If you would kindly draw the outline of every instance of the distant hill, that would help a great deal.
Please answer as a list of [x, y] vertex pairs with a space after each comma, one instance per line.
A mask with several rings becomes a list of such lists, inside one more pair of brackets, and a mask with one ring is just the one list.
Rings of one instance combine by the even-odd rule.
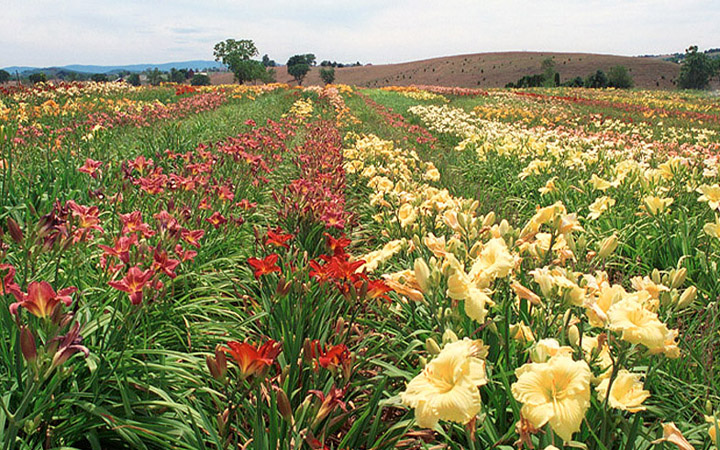
[[174, 62], [155, 64], [150, 63], [146, 64], [119, 65], [115, 66], [85, 65], [69, 65], [58, 67], [49, 67], [45, 68], [22, 66], [10, 66], [3, 69], [13, 74], [17, 71], [22, 75], [26, 75], [37, 72], [45, 72], [49, 75], [62, 71], [68, 72], [91, 73], [104, 73], [108, 74], [117, 73], [121, 71], [140, 72], [149, 69], [157, 68], [162, 71], [168, 71], [172, 68], [181, 69], [221, 69], [225, 67], [220, 62], [205, 60], [195, 60], [191, 61]]
[[[483, 53], [443, 57], [404, 63], [343, 68], [336, 69], [336, 82], [353, 85], [369, 87], [421, 84], [481, 88], [504, 87], [507, 83], [516, 81], [523, 76], [541, 72], [541, 62], [547, 58], [554, 58], [562, 82], [578, 76], [584, 77], [598, 70], [608, 71], [611, 67], [619, 65], [627, 67], [638, 88], [653, 89], [674, 89], [673, 80], [677, 78], [680, 68], [678, 64], [651, 57], [631, 57], [610, 55], [578, 53], [538, 52], [502, 52], [498, 53]], [[233, 73], [219, 73], [211, 75], [214, 84], [233, 83]], [[319, 75], [319, 67], [314, 67], [305, 80], [306, 85], [322, 85]], [[276, 67], [277, 81], [289, 83], [293, 82], [285, 67]]]

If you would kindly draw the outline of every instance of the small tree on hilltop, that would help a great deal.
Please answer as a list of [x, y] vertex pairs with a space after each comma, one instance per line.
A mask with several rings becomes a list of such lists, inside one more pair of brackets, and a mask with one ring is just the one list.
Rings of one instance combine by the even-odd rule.
[[608, 82], [607, 75], [601, 70], [597, 70], [595, 74], [589, 75], [585, 82], [585, 87], [592, 88], [604, 88], [608, 86]]
[[258, 55], [258, 51], [252, 40], [241, 40], [227, 39], [227, 40], [216, 44], [214, 48], [214, 54], [216, 61], [220, 61], [230, 69], [233, 73], [236, 81], [241, 84], [258, 79], [265, 81], [269, 78], [268, 72], [262, 62], [253, 60], [251, 58]]
[[36, 72], [38, 73], [34, 73], [29, 76], [29, 81], [34, 84], [47, 81], [47, 77], [45, 73], [43, 72]]
[[618, 65], [611, 68], [608, 72], [608, 86], [623, 89], [628, 89], [634, 86], [634, 82], [628, 70], [625, 66]]
[[0, 84], [4, 84], [8, 82], [9, 81], [11, 77], [10, 73], [4, 70], [0, 70]]
[[556, 65], [555, 61], [551, 58], [547, 58], [542, 61], [541, 66], [544, 80], [543, 85], [545, 87], [554, 87], [558, 85], [556, 82], [556, 75], [557, 73], [555, 69]]
[[712, 78], [718, 69], [715, 63], [707, 54], [698, 52], [698, 46], [691, 46], [686, 50], [685, 57], [683, 61], [678, 79], [678, 86], [683, 89], [703, 89], [707, 87], [711, 78]]
[[330, 67], [328, 68], [324, 68], [320, 69], [320, 76], [322, 80], [325, 84], [331, 84], [334, 82], [335, 78], [335, 72], [334, 68]]
[[302, 85], [303, 80], [309, 71], [311, 66], [315, 64], [316, 59], [314, 54], [304, 54], [302, 55], [295, 55], [290, 58], [287, 63], [287, 69], [289, 74], [294, 78], [298, 85]]

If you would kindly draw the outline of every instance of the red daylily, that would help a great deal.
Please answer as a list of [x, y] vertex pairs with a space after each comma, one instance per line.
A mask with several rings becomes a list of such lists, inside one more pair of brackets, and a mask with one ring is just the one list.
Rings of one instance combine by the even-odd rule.
[[239, 202], [235, 203], [235, 206], [241, 208], [245, 210], [253, 209], [257, 206], [257, 202], [251, 202], [247, 199], [243, 199]]
[[318, 366], [328, 369], [334, 370], [339, 367], [350, 358], [350, 354], [349, 350], [345, 344], [340, 344], [328, 347], [327, 345], [322, 345], [318, 340], [310, 341], [310, 346], [305, 348], [309, 350], [309, 357], [313, 359], [317, 359]]
[[10, 310], [11, 314], [16, 314], [19, 307], [23, 307], [29, 312], [34, 315], [41, 318], [45, 318], [51, 315], [55, 308], [61, 303], [68, 307], [72, 302], [71, 294], [77, 291], [77, 287], [71, 287], [62, 289], [56, 293], [52, 287], [48, 282], [44, 281], [38, 282], [34, 281], [29, 283], [27, 294], [20, 291], [11, 291], [18, 301], [10, 305]]
[[130, 161], [130, 166], [136, 169], [140, 174], [144, 174], [145, 168], [154, 166], [154, 161], [151, 159], [146, 159], [144, 155], [139, 155], [134, 161]]
[[365, 260], [359, 260], [352, 262], [348, 261], [346, 258], [342, 258], [337, 256], [333, 256], [328, 263], [328, 270], [331, 276], [337, 280], [352, 279], [358, 268], [365, 264]]
[[12, 265], [6, 264], [0, 264], [0, 271], [7, 271], [4, 277], [0, 277], [0, 296], [3, 295], [15, 292], [19, 292], [20, 290], [19, 286], [15, 283], [14, 278], [16, 270]]
[[217, 229], [222, 225], [226, 223], [227, 223], [227, 219], [219, 212], [215, 211], [210, 217], [205, 220], [210, 223], [216, 229]]
[[155, 275], [154, 271], [150, 269], [143, 271], [137, 266], [135, 266], [129, 269], [125, 277], [120, 280], [107, 282], [109, 285], [114, 288], [122, 291], [128, 293], [132, 304], [137, 305], [142, 302], [143, 290], [145, 286], [151, 279]]
[[100, 161], [96, 161], [89, 158], [86, 158], [84, 165], [77, 169], [80, 172], [86, 173], [95, 178], [97, 178], [97, 174], [98, 170], [103, 163]]
[[217, 187], [217, 194], [219, 199], [225, 201], [232, 201], [234, 198], [234, 194], [228, 186], [224, 186]]
[[175, 279], [177, 275], [175, 272], [176, 267], [180, 264], [180, 260], [169, 258], [167, 251], [156, 248], [154, 252], [154, 259], [150, 270], [157, 271], [161, 271], [167, 275], [172, 279]]
[[269, 340], [259, 348], [245, 342], [231, 341], [227, 343], [228, 347], [222, 348], [226, 353], [230, 354], [237, 364], [240, 370], [243, 379], [256, 374], [274, 363], [275, 359], [282, 349], [282, 344], [273, 340]]
[[331, 235], [327, 233], [324, 234], [328, 239], [328, 245], [329, 247], [335, 255], [341, 255], [345, 254], [345, 248], [351, 244], [351, 240], [349, 239], [343, 234], [339, 238], [335, 238]]
[[276, 264], [279, 258], [279, 254], [271, 254], [266, 257], [262, 260], [254, 257], [248, 258], [247, 262], [254, 268], [254, 275], [257, 280], [260, 276], [268, 274], [275, 272], [281, 272], [281, 269]]
[[97, 206], [90, 207], [78, 204], [72, 200], [67, 200], [66, 205], [72, 213], [72, 216], [79, 219], [78, 227], [85, 229], [94, 229], [103, 232], [103, 228], [99, 226], [100, 221], [98, 216], [99, 214], [99, 210]]
[[200, 248], [199, 240], [204, 236], [205, 232], [203, 229], [192, 230], [182, 229], [181, 236], [183, 240], [192, 246], [197, 247], [195, 248]]
[[65, 336], [61, 336], [54, 338], [51, 342], [50, 348], [57, 346], [52, 362], [52, 368], [55, 368], [64, 364], [74, 353], [81, 352], [87, 358], [89, 354], [89, 350], [81, 344], [83, 337], [79, 334], [80, 330], [80, 325], [77, 321]]
[[267, 231], [267, 236], [265, 242], [266, 245], [272, 245], [278, 247], [290, 248], [288, 247], [290, 246], [286, 243], [294, 237], [292, 234], [282, 234], [282, 230], [278, 227], [276, 231], [270, 230]]
[[148, 238], [153, 236], [155, 232], [151, 230], [148, 224], [143, 222], [141, 211], [134, 211], [127, 214], [121, 214], [120, 217], [123, 223], [123, 227], [122, 234], [129, 234], [137, 232], [142, 233], [143, 237]]
[[345, 394], [345, 388], [339, 389], [332, 385], [328, 394], [324, 394], [322, 391], [316, 390], [309, 390], [308, 392], [314, 395], [320, 399], [321, 405], [316, 415], [313, 426], [318, 424], [333, 411], [339, 406], [343, 411], [347, 411], [346, 405], [342, 400]]
[[129, 251], [131, 247], [137, 243], [137, 235], [133, 235], [129, 237], [127, 236], [122, 236], [116, 239], [114, 247], [111, 247], [103, 245], [99, 245], [97, 246], [103, 250], [105, 255], [109, 256], [113, 256], [119, 258], [123, 263], [128, 264], [129, 262]]
[[384, 299], [388, 301], [391, 299], [385, 294], [393, 290], [383, 281], [381, 280], [374, 280], [368, 281], [367, 290], [367, 294], [369, 298], [374, 299]]

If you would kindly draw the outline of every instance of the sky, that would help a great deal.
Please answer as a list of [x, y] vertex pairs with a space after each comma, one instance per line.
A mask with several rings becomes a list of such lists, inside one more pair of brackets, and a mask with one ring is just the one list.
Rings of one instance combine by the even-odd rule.
[[319, 60], [381, 64], [460, 54], [501, 51], [562, 51], [633, 55], [681, 52], [690, 45], [698, 45], [702, 49], [720, 47], [720, 0], [714, 0], [416, 0], [369, 0], [359, 1], [329, 0], [284, 1], [202, 0], [0, 0], [0, 67], [17, 65], [45, 67], [75, 64], [115, 65], [142, 63], [160, 63], [200, 59], [212, 60], [213, 44], [228, 38], [253, 40], [261, 55], [266, 54], [279, 63], [285, 63], [290, 55], [313, 52]]

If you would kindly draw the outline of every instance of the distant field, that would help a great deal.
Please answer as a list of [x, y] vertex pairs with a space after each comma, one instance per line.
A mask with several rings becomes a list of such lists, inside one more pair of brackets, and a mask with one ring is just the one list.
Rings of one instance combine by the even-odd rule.
[[[648, 89], [674, 89], [672, 81], [679, 75], [679, 65], [654, 58], [632, 57], [579, 53], [536, 52], [503, 52], [501, 53], [483, 53], [436, 58], [397, 64], [375, 65], [336, 69], [336, 82], [367, 87], [379, 87], [393, 85], [403, 86], [417, 84], [465, 87], [469, 88], [486, 87], [502, 87], [509, 82], [514, 82], [523, 76], [541, 72], [541, 62], [549, 56], [556, 60], [556, 69], [560, 74], [563, 81], [579, 76], [584, 77], [598, 69], [606, 71], [613, 66], [620, 65], [628, 67], [637, 87]], [[219, 73], [212, 76], [213, 84], [231, 83], [233, 78], [231, 73]], [[319, 67], [314, 67], [304, 83], [308, 85], [320, 84]], [[286, 67], [277, 67], [277, 82], [291, 83], [292, 78], [287, 72]]]

